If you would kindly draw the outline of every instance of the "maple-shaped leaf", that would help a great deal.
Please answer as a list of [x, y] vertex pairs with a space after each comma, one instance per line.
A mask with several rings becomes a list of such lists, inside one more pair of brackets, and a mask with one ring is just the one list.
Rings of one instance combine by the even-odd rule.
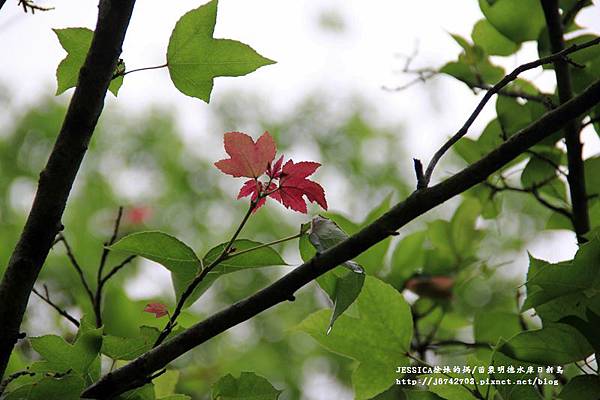
[[[56, 71], [57, 83], [57, 88], [56, 95], [59, 95], [68, 89], [76, 86], [78, 79], [80, 70], [83, 65], [90, 46], [92, 41], [93, 31], [86, 28], [67, 28], [63, 29], [53, 29], [58, 38], [61, 45], [68, 54], [60, 63]], [[109, 89], [116, 97], [123, 82], [123, 76], [119, 76], [111, 81]], [[116, 68], [125, 68], [122, 64]]]
[[[251, 196], [251, 201], [256, 201], [258, 197], [261, 193], [267, 193], [277, 189], [277, 187], [274, 183], [270, 183], [269, 188], [265, 188], [266, 184], [254, 179], [249, 179], [251, 180], [246, 181], [240, 190], [237, 198], [240, 199], [244, 197]], [[258, 201], [251, 212], [255, 213], [258, 209], [264, 205], [266, 201], [266, 197], [262, 196]]]
[[262, 56], [246, 44], [234, 40], [213, 38], [214, 30], [217, 16], [218, 0], [213, 0], [185, 14], [176, 24], [169, 41], [167, 53], [167, 64], [171, 79], [178, 90], [187, 95], [198, 98], [208, 103], [210, 99], [214, 77], [229, 76], [233, 77], [246, 75], [265, 65], [274, 64], [275, 62]]
[[224, 136], [224, 143], [225, 149], [230, 158], [218, 161], [214, 164], [218, 169], [227, 174], [237, 177], [257, 178], [266, 172], [268, 164], [275, 158], [276, 148], [274, 140], [268, 132], [264, 132], [255, 143], [250, 136], [240, 132], [227, 132]]
[[156, 318], [160, 318], [168, 314], [168, 310], [166, 306], [164, 304], [160, 303], [151, 303], [147, 304], [143, 311], [146, 312], [155, 314]]
[[303, 162], [295, 163], [291, 160], [288, 160], [281, 170], [278, 189], [268, 195], [281, 203], [286, 207], [302, 213], [307, 213], [307, 209], [306, 202], [303, 196], [305, 196], [309, 201], [318, 203], [323, 209], [327, 210], [327, 204], [324, 189], [317, 183], [306, 178], [314, 173], [321, 164], [314, 162]]

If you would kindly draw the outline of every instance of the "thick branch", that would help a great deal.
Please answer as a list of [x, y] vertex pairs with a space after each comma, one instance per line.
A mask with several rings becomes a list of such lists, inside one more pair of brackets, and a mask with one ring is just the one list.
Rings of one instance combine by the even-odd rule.
[[190, 350], [232, 327], [251, 318], [275, 305], [291, 298], [296, 291], [316, 278], [344, 262], [355, 257], [377, 243], [387, 238], [390, 234], [414, 219], [451, 198], [482, 182], [490, 175], [515, 158], [524, 151], [560, 129], [570, 120], [577, 117], [590, 108], [600, 102], [600, 80], [588, 88], [582, 94], [551, 112], [510, 138], [499, 147], [477, 162], [435, 186], [418, 190], [378, 219], [351, 237], [310, 260], [269, 286], [217, 313], [151, 350], [130, 363], [106, 375], [83, 392], [82, 397], [87, 398], [105, 399], [141, 385], [153, 372], [165, 367], [168, 363]]
[[[589, 219], [585, 183], [584, 166], [582, 156], [582, 144], [580, 140], [580, 123], [577, 119], [573, 119], [565, 125], [565, 139], [567, 150], [568, 172], [568, 180], [572, 206], [572, 221], [575, 232], [580, 243], [585, 241], [583, 235], [589, 231]], [[547, 24], [552, 53], [562, 52], [564, 48], [563, 29], [559, 8], [558, 0], [541, 0]], [[554, 66], [560, 103], [562, 104], [572, 99], [573, 93], [570, 70], [568, 61], [564, 57], [554, 60]]]
[[551, 55], [519, 66], [490, 89], [486, 93], [462, 127], [447, 141], [443, 145], [434, 155], [430, 161], [425, 172], [423, 181], [420, 186], [428, 186], [435, 167], [443, 155], [461, 138], [467, 134], [468, 130], [493, 95], [497, 93], [508, 84], [516, 79], [523, 72], [536, 68], [545, 64], [549, 64], [559, 60], [566, 60], [567, 55], [586, 48], [600, 44], [600, 37], [578, 45], [576, 44]]
[[135, 0], [100, 0], [98, 20], [90, 49], [79, 75], [79, 80], [60, 131], [46, 166], [40, 175], [38, 187], [33, 204], [22, 234], [13, 252], [0, 286], [0, 359], [0, 378], [4, 373], [8, 360], [18, 336], [20, 326], [32, 288], [57, 233], [62, 229], [61, 218], [74, 180], [103, 107], [106, 93], [121, 51], [121, 47], [132, 12]]

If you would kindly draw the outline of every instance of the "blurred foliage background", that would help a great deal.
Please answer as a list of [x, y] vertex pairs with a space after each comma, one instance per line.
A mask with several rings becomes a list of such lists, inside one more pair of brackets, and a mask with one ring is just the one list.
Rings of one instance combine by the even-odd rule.
[[[256, 137], [266, 129], [275, 136], [280, 154], [322, 162], [317, 179], [324, 185], [331, 209], [327, 215], [351, 233], [386, 210], [390, 205], [406, 196], [415, 184], [411, 171], [399, 171], [397, 160], [409, 157], [400, 126], [381, 126], [372, 120], [369, 108], [358, 96], [343, 103], [329, 102], [324, 94], [311, 95], [287, 113], [276, 114], [255, 96], [232, 93], [216, 101], [207, 130], [190, 139], [179, 134], [171, 109], [150, 109], [134, 113], [108, 106], [77, 179], [64, 219], [64, 233], [89, 281], [93, 283], [104, 241], [109, 239], [119, 205], [125, 208], [121, 235], [141, 230], [162, 230], [185, 240], [200, 254], [226, 239], [246, 209], [245, 201], [234, 200], [241, 183], [219, 173], [211, 164], [222, 157], [222, 132], [239, 129]], [[514, 294], [527, 264], [512, 262], [517, 251], [544, 226], [544, 210], [521, 194], [506, 194], [494, 206], [511, 218], [477, 219], [483, 205], [474, 191], [408, 226], [399, 237], [376, 246], [358, 259], [370, 273], [381, 277], [400, 290], [414, 272], [455, 277], [454, 296], [423, 321], [421, 335], [435, 328], [438, 339], [471, 338], [474, 317], [482, 311], [498, 310], [516, 316], [517, 304]], [[227, 332], [176, 361], [181, 373], [177, 390], [199, 399], [207, 398], [210, 386], [222, 375], [250, 370], [268, 378], [276, 387], [284, 389], [284, 399], [330, 398], [348, 395], [353, 361], [323, 350], [307, 335], [294, 331], [294, 326], [313, 310], [330, 306], [327, 299], [315, 284], [301, 291], [295, 302], [281, 305]], [[12, 110], [8, 98], [1, 98], [3, 109], [20, 116], [0, 130], [0, 269], [5, 266], [25, 220], [39, 176], [65, 112], [63, 101], [44, 97], [28, 110]], [[165, 322], [141, 311], [147, 302], [160, 301], [173, 306], [173, 294], [168, 275], [159, 265], [137, 259], [109, 281], [104, 306], [106, 334], [135, 337], [141, 325], [161, 326]], [[279, 248], [290, 267], [274, 267], [256, 271], [244, 271], [221, 278], [201, 300], [185, 313], [179, 325], [187, 326], [267, 285], [299, 263], [297, 242], [289, 242]], [[78, 276], [69, 263], [62, 243], [57, 243], [53, 249], [38, 280], [38, 290], [46, 284], [52, 299], [77, 317], [90, 312], [89, 303]], [[242, 236], [268, 242], [294, 233], [310, 216], [292, 213], [272, 201], [251, 219]], [[73, 336], [72, 326], [39, 299], [32, 295], [23, 329], [30, 336], [53, 333]], [[21, 369], [37, 356], [23, 340], [11, 362], [11, 371]], [[430, 308], [432, 300], [424, 297], [414, 304], [415, 310]], [[464, 352], [436, 355], [460, 361]], [[451, 158], [443, 168], [456, 170], [460, 161]], [[116, 265], [124, 256], [111, 254], [107, 266]]]

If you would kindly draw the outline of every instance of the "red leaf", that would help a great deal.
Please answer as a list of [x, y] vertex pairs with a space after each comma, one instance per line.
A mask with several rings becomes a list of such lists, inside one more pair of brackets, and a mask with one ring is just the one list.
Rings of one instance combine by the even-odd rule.
[[[255, 201], [263, 190], [267, 192], [274, 190], [277, 188], [275, 184], [271, 183], [268, 190], [265, 190], [264, 187], [266, 184], [256, 180], [252, 179], [245, 182], [241, 189], [238, 195], [238, 199], [245, 197], [250, 196], [253, 201]], [[266, 203], [266, 197], [262, 197], [258, 202], [253, 210], [255, 212]]]
[[152, 213], [152, 209], [147, 206], [136, 206], [126, 211], [125, 216], [125, 220], [129, 223], [136, 225], [145, 223], [150, 217]]
[[237, 177], [243, 177], [256, 178], [262, 175], [266, 171], [269, 164], [275, 158], [276, 148], [275, 142], [269, 133], [265, 132], [255, 143], [251, 137], [241, 132], [229, 132], [224, 134], [224, 146], [226, 151], [230, 158], [221, 160], [215, 163], [215, 166], [224, 173]]
[[302, 213], [307, 213], [307, 207], [303, 195], [310, 201], [318, 203], [322, 208], [327, 209], [327, 204], [323, 188], [317, 183], [306, 178], [314, 173], [321, 164], [314, 162], [301, 162], [294, 164], [293, 160], [289, 160], [283, 167], [280, 174], [279, 188], [269, 195], [281, 203], [286, 207]]
[[156, 318], [160, 318], [168, 314], [168, 310], [166, 306], [164, 304], [160, 303], [151, 303], [147, 304], [143, 311], [146, 312], [155, 314]]
[[268, 165], [267, 170], [267, 174], [270, 178], [275, 179], [276, 179], [280, 178], [281, 174], [281, 170], [283, 159], [283, 154], [275, 163], [272, 167], [270, 162]]

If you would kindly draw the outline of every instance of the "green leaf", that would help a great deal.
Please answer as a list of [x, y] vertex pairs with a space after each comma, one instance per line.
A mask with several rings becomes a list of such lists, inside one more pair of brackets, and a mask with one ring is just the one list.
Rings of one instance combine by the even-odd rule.
[[479, 0], [479, 5], [487, 20], [502, 34], [514, 42], [519, 43], [530, 40], [537, 39], [541, 31], [545, 26], [545, 20], [542, 8], [538, 0], [497, 0], [492, 3], [487, 0]]
[[[495, 387], [500, 395], [502, 400], [540, 400], [540, 395], [534, 385], [496, 385]], [[527, 367], [531, 366], [535, 368], [535, 364], [511, 358], [501, 352], [495, 351], [492, 357], [492, 364], [495, 366], [514, 366], [516, 369], [519, 365], [526, 369]], [[503, 380], [509, 379], [513, 381], [520, 379], [524, 380], [532, 378], [532, 374], [521, 373], [516, 371], [511, 373], [507, 372], [501, 373], [500, 374], [497, 369], [493, 376], [494, 379]]]
[[[194, 290], [186, 302], [186, 307], [188, 307], [196, 301], [220, 276], [250, 268], [258, 268], [272, 266], [283, 266], [288, 265], [275, 250], [267, 246], [224, 260], [212, 269]], [[220, 256], [228, 242], [220, 244], [209, 250], [203, 258], [203, 266], [207, 267]], [[262, 243], [244, 239], [239, 239], [233, 242], [232, 249], [236, 250], [231, 255], [235, 255], [235, 252], [240, 252], [263, 245]], [[178, 299], [194, 278], [194, 276], [181, 276], [181, 280], [179, 275], [173, 277], [173, 279]]]
[[328, 332], [329, 334], [338, 317], [341, 316], [356, 299], [360, 293], [364, 283], [365, 277], [365, 273], [357, 273], [350, 271], [345, 271], [343, 276], [342, 276], [337, 279], [332, 300], [334, 301], [333, 310], [328, 328]]
[[464, 259], [474, 254], [482, 237], [481, 232], [474, 227], [481, 210], [480, 204], [477, 200], [466, 197], [463, 201], [454, 214], [450, 222], [450, 230], [453, 249], [458, 259]]
[[146, 326], [142, 326], [140, 329], [140, 336], [133, 338], [128, 338], [109, 335], [104, 336], [101, 352], [112, 359], [119, 360], [132, 360], [138, 357], [150, 349], [158, 337], [159, 333], [158, 329]]
[[[76, 86], [78, 82], [79, 72], [84, 63], [86, 57], [92, 41], [93, 31], [86, 28], [67, 28], [63, 29], [53, 29], [58, 38], [61, 45], [68, 55], [60, 62], [56, 72], [57, 82], [57, 88], [56, 95], [59, 95], [68, 89]], [[111, 81], [109, 89], [116, 97], [123, 82], [123, 75]], [[123, 68], [123, 64], [119, 67]]]
[[[364, 270], [359, 264], [353, 261], [348, 261], [342, 264], [348, 271], [336, 268], [316, 279], [322, 289], [326, 291], [333, 303], [333, 311], [327, 331], [329, 333], [338, 317], [344, 313], [355, 300], [361, 291], [364, 281]], [[310, 242], [318, 252], [323, 252], [347, 239], [348, 235], [334, 222], [329, 219], [318, 216], [312, 220], [310, 232], [308, 238]], [[304, 250], [305, 255], [308, 252]]]
[[443, 398], [434, 393], [429, 391], [409, 390], [404, 390], [404, 393], [406, 400], [444, 400]]
[[115, 399], [117, 400], [155, 400], [154, 388], [152, 383], [143, 386], [139, 388], [128, 391], [122, 394]]
[[473, 326], [475, 340], [478, 342], [488, 343], [494, 346], [501, 339], [509, 340], [509, 339], [522, 330], [519, 321], [519, 316], [515, 313], [500, 311], [481, 311], [475, 315]]
[[[342, 230], [335, 222], [327, 218], [317, 216], [312, 221], [311, 229], [308, 237], [309, 237], [310, 242], [319, 253], [322, 253], [331, 248], [344, 241], [349, 237], [347, 233]], [[361, 273], [364, 271], [356, 262], [350, 261], [341, 264], [352, 271]]]
[[33, 383], [21, 386], [3, 397], [4, 400], [50, 400], [54, 399], [69, 400], [76, 400], [80, 399], [80, 394], [86, 386], [84, 380], [78, 376], [70, 374], [60, 378], [45, 377]]
[[213, 84], [213, 78], [221, 76], [242, 76], [254, 71], [260, 67], [274, 63], [274, 61], [261, 56], [250, 47], [237, 41], [226, 39], [214, 39], [213, 34], [216, 21], [218, 1], [214, 0], [185, 14], [176, 24], [170, 38], [167, 53], [167, 62], [170, 75], [175, 86], [184, 94], [209, 102]]
[[486, 53], [491, 55], [508, 56], [518, 51], [520, 46], [516, 43], [500, 33], [486, 19], [482, 19], [475, 24], [471, 35], [475, 44], [483, 48]]
[[157, 398], [162, 398], [174, 394], [175, 388], [179, 379], [180, 374], [178, 370], [168, 370], [158, 377], [153, 379], [154, 387], [154, 391]]
[[580, 375], [573, 378], [564, 386], [558, 397], [560, 400], [598, 400], [600, 393], [600, 377], [597, 375]]
[[588, 290], [593, 290], [597, 291], [600, 286], [599, 269], [600, 265], [597, 261], [600, 257], [600, 240], [595, 239], [581, 245], [572, 262], [564, 262], [556, 264], [552, 264], [530, 257], [530, 264], [527, 279], [527, 297], [523, 306], [523, 310], [533, 307], [537, 307], [550, 301], [566, 295], [581, 293]]
[[586, 338], [596, 354], [600, 353], [600, 316], [592, 311], [591, 309], [586, 309], [586, 318], [585, 320], [576, 316], [572, 315], [562, 318], [559, 322], [568, 324], [575, 328]]
[[212, 400], [277, 400], [282, 392], [274, 388], [268, 380], [252, 372], [241, 372], [240, 377], [236, 378], [230, 374], [223, 377], [212, 386]]
[[551, 364], [556, 365], [562, 365], [584, 359], [594, 351], [582, 334], [575, 328], [566, 324], [552, 323], [548, 323], [542, 329], [522, 332], [512, 338], [502, 345], [498, 350], [510, 357], [519, 360], [532, 362], [545, 365]]
[[397, 245], [392, 255], [391, 264], [391, 270], [386, 280], [399, 290], [404, 289], [404, 282], [414, 274], [423, 268], [425, 260], [425, 256], [423, 252], [424, 242], [427, 236], [427, 231], [420, 231], [411, 234], [403, 238]]
[[356, 302], [359, 315], [357, 318], [344, 315], [338, 318], [335, 329], [328, 335], [324, 333], [329, 322], [329, 311], [323, 310], [313, 313], [298, 325], [298, 329], [309, 334], [323, 346], [331, 351], [356, 360], [358, 364], [351, 377], [356, 399], [368, 399], [382, 392], [395, 382], [397, 375], [395, 371], [396, 367], [411, 364], [405, 354], [409, 350], [412, 337], [412, 319], [410, 308], [400, 293], [392, 287], [373, 277], [367, 276], [362, 290]]
[[175, 292], [178, 300], [187, 286], [194, 278], [200, 270], [201, 263], [192, 249], [184, 243], [172, 236], [162, 232], [156, 231], [147, 231], [131, 234], [121, 239], [110, 247], [111, 250], [137, 255], [159, 263], [171, 271]]
[[48, 335], [30, 338], [30, 342], [33, 349], [45, 359], [44, 367], [52, 371], [64, 373], [70, 370], [82, 375], [86, 374], [94, 360], [96, 359], [102, 345], [102, 328], [83, 333], [73, 344], [69, 344], [61, 337], [53, 335]]
[[559, 148], [546, 147], [541, 149], [536, 149], [536, 154], [539, 154], [539, 156], [532, 155], [529, 161], [525, 167], [521, 175], [521, 182], [524, 188], [530, 188], [540, 184], [546, 182], [558, 173], [552, 163], [560, 165], [563, 153]]

